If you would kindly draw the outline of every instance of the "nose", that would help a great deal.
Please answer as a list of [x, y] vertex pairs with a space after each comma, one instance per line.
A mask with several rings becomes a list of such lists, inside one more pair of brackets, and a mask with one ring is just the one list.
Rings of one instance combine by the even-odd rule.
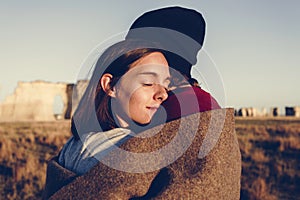
[[161, 85], [157, 84], [156, 87], [155, 93], [154, 95], [154, 99], [159, 101], [162, 102], [166, 100], [168, 96], [166, 89]]

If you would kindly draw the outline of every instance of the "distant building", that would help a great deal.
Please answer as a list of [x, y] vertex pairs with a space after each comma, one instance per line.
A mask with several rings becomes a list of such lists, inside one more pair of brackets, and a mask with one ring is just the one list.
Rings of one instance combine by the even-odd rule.
[[247, 107], [249, 108], [241, 108], [237, 111], [236, 112], [236, 116], [249, 117], [254, 117], [258, 116], [259, 113], [258, 113], [257, 109], [252, 107]]
[[271, 112], [270, 112], [272, 116], [276, 116], [274, 117], [279, 116], [280, 112], [279, 113], [279, 108], [277, 107], [273, 107], [272, 109], [271, 107]]
[[[79, 102], [80, 99], [83, 94], [88, 83], [88, 81], [80, 81], [76, 84], [68, 83], [54, 83], [43, 81], [33, 81], [31, 82], [19, 82], [13, 94], [9, 94], [3, 102], [0, 102], [0, 122], [11, 121], [49, 121], [65, 119], [70, 119]], [[62, 112], [58, 114], [53, 112], [53, 108], [55, 103], [57, 99], [61, 99], [62, 108]]]
[[286, 116], [289, 116], [300, 117], [300, 106], [296, 106], [294, 107], [285, 107], [285, 112]]

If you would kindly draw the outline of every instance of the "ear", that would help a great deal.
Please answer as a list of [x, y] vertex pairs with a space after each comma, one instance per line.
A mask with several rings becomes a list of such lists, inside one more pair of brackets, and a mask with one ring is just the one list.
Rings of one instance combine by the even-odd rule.
[[107, 94], [108, 95], [112, 97], [116, 97], [115, 92], [113, 88], [111, 88], [110, 83], [113, 77], [111, 74], [107, 73], [103, 75], [100, 80], [101, 87]]

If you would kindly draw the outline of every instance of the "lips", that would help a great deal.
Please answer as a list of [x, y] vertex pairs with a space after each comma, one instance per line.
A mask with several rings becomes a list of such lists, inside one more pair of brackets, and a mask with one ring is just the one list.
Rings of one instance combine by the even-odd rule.
[[148, 106], [146, 107], [149, 111], [150, 116], [152, 117], [155, 113], [159, 107], [158, 105], [153, 105], [155, 106]]

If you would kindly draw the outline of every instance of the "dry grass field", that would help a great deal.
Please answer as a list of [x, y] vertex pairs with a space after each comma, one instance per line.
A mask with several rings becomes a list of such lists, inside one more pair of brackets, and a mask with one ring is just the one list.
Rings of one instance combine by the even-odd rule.
[[[238, 136], [243, 161], [241, 199], [300, 199], [300, 119], [283, 117], [281, 118], [236, 118], [236, 132]], [[66, 141], [70, 135], [69, 128], [69, 121], [58, 121], [54, 122], [40, 122], [0, 123], [0, 199], [40, 199], [45, 179], [45, 173], [47, 160], [58, 153], [59, 150]]]
[[9, 123], [0, 123], [0, 199], [40, 199], [45, 181], [45, 173], [47, 160], [57, 153], [70, 136], [69, 129], [69, 121], [58, 121], [56, 122], [35, 122], [27, 123], [29, 122]]
[[246, 119], [240, 118], [236, 118], [236, 131], [238, 136], [242, 157], [242, 182], [241, 199], [300, 199], [300, 118], [278, 117], [279, 118], [250, 118]]

